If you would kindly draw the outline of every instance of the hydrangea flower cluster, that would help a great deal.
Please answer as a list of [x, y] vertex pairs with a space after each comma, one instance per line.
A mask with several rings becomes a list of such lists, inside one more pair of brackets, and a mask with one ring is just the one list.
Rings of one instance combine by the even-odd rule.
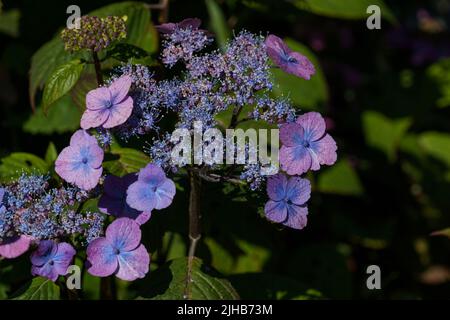
[[[161, 132], [160, 121], [167, 114], [176, 116], [175, 128], [187, 129], [191, 133], [197, 130], [193, 122], [202, 121], [202, 131], [218, 126], [217, 117], [221, 111], [232, 110], [231, 128], [235, 128], [241, 115], [247, 120], [262, 120], [279, 127], [281, 147], [279, 158], [282, 171], [268, 178], [262, 174], [262, 164], [250, 164], [233, 167], [226, 174], [239, 172], [237, 176], [222, 176], [215, 173], [225, 168], [221, 165], [206, 163], [196, 168], [200, 178], [221, 181], [237, 180], [248, 184], [251, 190], [257, 190], [266, 185], [269, 199], [264, 208], [267, 219], [294, 229], [301, 229], [306, 226], [311, 185], [302, 175], [310, 170], [319, 170], [322, 165], [332, 165], [336, 160], [336, 143], [326, 131], [325, 121], [319, 113], [311, 112], [298, 116], [288, 98], [274, 98], [271, 69], [275, 67], [308, 80], [315, 72], [313, 64], [304, 56], [291, 50], [280, 38], [272, 35], [266, 37], [243, 31], [230, 40], [223, 52], [217, 50], [207, 51], [207, 46], [212, 42], [211, 35], [200, 27], [200, 19], [187, 19], [181, 22], [165, 24], [157, 27], [163, 37], [161, 63], [170, 70], [177, 64], [184, 67], [182, 74], [169, 79], [157, 79], [147, 66], [128, 64], [114, 69], [109, 80], [87, 94], [85, 110], [80, 122], [81, 129], [74, 133], [68, 146], [62, 150], [55, 162], [55, 173], [69, 185], [52, 188], [48, 177], [37, 175], [22, 175], [18, 180], [0, 189], [0, 255], [9, 258], [17, 257], [33, 246], [38, 246], [31, 256], [32, 273], [46, 277], [54, 281], [61, 275], [65, 275], [75, 253], [73, 238], [81, 237], [87, 246], [87, 269], [90, 274], [101, 277], [114, 275], [121, 279], [130, 281], [144, 277], [149, 270], [150, 256], [141, 241], [141, 226], [149, 221], [155, 210], [161, 210], [170, 206], [176, 194], [176, 185], [168, 176], [178, 170], [171, 161], [170, 153], [176, 145], [168, 132]], [[117, 18], [83, 17], [81, 30], [64, 30], [62, 34], [67, 50], [74, 51], [85, 48], [97, 51], [125, 35], [124, 20]], [[146, 137], [154, 133], [152, 141], [146, 141], [145, 149], [152, 161], [139, 171], [117, 176], [103, 168], [104, 155], [116, 137], [126, 142], [133, 137]], [[91, 198], [98, 198], [98, 212], [82, 212], [80, 204]], [[110, 216], [109, 223], [104, 234], [104, 215]], [[246, 145], [245, 157], [255, 151]], [[247, 115], [241, 113], [251, 107]], [[205, 147], [212, 141], [205, 141]]]
[[110, 16], [103, 18], [92, 16], [82, 16], [79, 21], [80, 28], [65, 28], [61, 33], [61, 37], [65, 45], [66, 51], [75, 52], [84, 49], [88, 49], [97, 52], [109, 46], [113, 42], [126, 38], [127, 31], [126, 28], [125, 19], [117, 16]]

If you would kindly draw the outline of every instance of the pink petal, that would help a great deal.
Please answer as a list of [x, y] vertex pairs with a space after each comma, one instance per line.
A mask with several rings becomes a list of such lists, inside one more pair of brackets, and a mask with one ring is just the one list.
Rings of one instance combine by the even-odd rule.
[[81, 128], [87, 130], [87, 129], [99, 127], [103, 125], [108, 119], [109, 118], [111, 113], [110, 109], [106, 109], [94, 110], [86, 109], [82, 116], [80, 123]]
[[285, 71], [289, 73], [293, 74], [306, 80], [310, 80], [311, 76], [315, 73], [315, 68], [311, 61], [305, 56], [297, 52], [292, 52], [288, 55], [292, 58], [295, 59], [296, 63], [285, 63], [284, 66]]
[[1, 244], [0, 245], [0, 256], [4, 257], [5, 258], [10, 259], [18, 257], [24, 253], [29, 249], [31, 242], [31, 238], [27, 236], [22, 236], [7, 240]]
[[319, 164], [332, 165], [337, 161], [337, 152], [336, 154], [337, 147], [336, 143], [332, 137], [327, 133], [323, 138], [311, 144], [311, 148], [314, 150], [317, 155], [318, 160]]
[[92, 241], [91, 241], [87, 249], [87, 258], [89, 266], [88, 271], [91, 275], [102, 277], [108, 276], [116, 272], [118, 265], [118, 261], [117, 257], [111, 244], [106, 238], [98, 238]]
[[126, 97], [127, 96], [130, 89], [132, 83], [132, 79], [129, 75], [125, 75], [115, 80], [109, 87], [109, 89], [111, 93], [111, 103], [114, 105], [121, 103]]
[[127, 218], [119, 218], [109, 225], [106, 231], [106, 237], [113, 246], [121, 251], [130, 251], [134, 249], [139, 245], [141, 238], [141, 231], [139, 226], [134, 220]]
[[312, 160], [310, 154], [306, 148], [300, 147], [290, 147], [282, 146], [280, 150], [280, 161], [281, 167], [287, 174], [292, 175], [300, 175], [308, 171], [311, 167]]
[[126, 122], [131, 115], [133, 110], [133, 98], [129, 97], [125, 99], [125, 100], [118, 104], [113, 105], [109, 110], [110, 112], [108, 119], [103, 123], [103, 127], [106, 128], [112, 128], [122, 124]]
[[326, 124], [323, 118], [320, 113], [316, 112], [308, 112], [298, 117], [296, 121], [299, 124], [303, 127], [304, 131], [305, 138], [309, 141], [315, 141], [323, 137], [325, 133], [326, 128]]
[[302, 144], [304, 137], [304, 130], [302, 126], [297, 123], [286, 123], [288, 124], [283, 124], [280, 128], [280, 139], [282, 144], [286, 146], [291, 147]]
[[101, 110], [109, 107], [111, 103], [111, 94], [109, 89], [105, 87], [101, 87], [90, 91], [89, 92], [86, 96], [86, 109], [93, 110]]
[[283, 223], [285, 225], [292, 228], [297, 229], [303, 229], [307, 224], [307, 217], [308, 211], [307, 207], [303, 207], [294, 205], [292, 205], [288, 207], [288, 217], [287, 221]]
[[276, 201], [269, 200], [266, 204], [264, 209], [266, 217], [270, 220], [274, 222], [280, 223], [286, 220], [287, 214], [287, 209], [286, 205], [284, 201], [280, 201], [276, 202]]
[[290, 54], [292, 51], [284, 42], [282, 39], [274, 35], [270, 35], [266, 38], [265, 43], [267, 52], [270, 58], [272, 58], [277, 65], [280, 64], [277, 62], [282, 62], [280, 57], [286, 54]]
[[118, 256], [119, 268], [118, 272], [115, 275], [122, 280], [131, 281], [135, 280], [139, 278], [144, 278], [149, 271], [150, 257], [145, 247], [141, 244], [138, 248], [132, 251], [122, 253]]

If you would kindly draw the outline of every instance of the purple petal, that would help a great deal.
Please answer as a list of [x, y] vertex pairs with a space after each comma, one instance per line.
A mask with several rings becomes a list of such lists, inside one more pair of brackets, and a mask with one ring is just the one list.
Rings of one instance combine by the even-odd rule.
[[178, 27], [181, 28], [186, 28], [190, 27], [193, 31], [194, 30], [199, 28], [201, 24], [201, 20], [197, 18], [187, 18], [177, 24]]
[[116, 272], [118, 265], [118, 261], [117, 256], [112, 245], [107, 239], [102, 237], [103, 238], [98, 238], [90, 242], [87, 251], [87, 259], [90, 265], [87, 271], [92, 275], [102, 277], [108, 276]]
[[86, 130], [92, 128], [96, 128], [102, 126], [108, 119], [110, 115], [110, 109], [106, 109], [94, 110], [86, 109], [82, 116], [80, 123], [81, 128]]
[[308, 171], [311, 167], [312, 160], [310, 154], [306, 148], [302, 147], [290, 147], [282, 146], [280, 150], [280, 161], [281, 167], [287, 174], [292, 175], [300, 175]]
[[283, 57], [291, 53], [292, 52], [288, 46], [286, 45], [282, 39], [274, 35], [270, 35], [266, 38], [265, 42], [266, 50], [269, 56], [274, 62], [276, 65], [280, 65], [284, 64]]
[[76, 252], [75, 249], [69, 244], [64, 242], [62, 243], [57, 244], [57, 250], [53, 258], [54, 266], [55, 269], [59, 275], [65, 275], [67, 272], [68, 267], [70, 266], [74, 256], [75, 256]]
[[336, 143], [330, 135], [326, 134], [323, 138], [317, 141], [311, 143], [311, 148], [317, 155], [318, 162], [321, 164], [332, 165], [336, 162], [337, 158], [337, 152], [336, 154], [337, 147]]
[[38, 247], [31, 255], [31, 260], [32, 264], [39, 267], [44, 265], [45, 264], [54, 257], [58, 249], [57, 244], [54, 242], [50, 240], [41, 240]]
[[297, 52], [293, 52], [289, 54], [289, 59], [296, 62], [289, 62], [284, 64], [284, 68], [281, 68], [286, 72], [295, 75], [302, 78], [306, 80], [310, 80], [311, 76], [315, 73], [315, 68], [311, 61], [305, 56]]
[[166, 34], [171, 33], [175, 30], [176, 26], [176, 24], [174, 23], [166, 23], [164, 24], [163, 24], [155, 26], [155, 27], [159, 33]]
[[283, 174], [278, 174], [268, 178], [267, 185], [267, 193], [270, 199], [275, 201], [279, 201], [285, 198], [286, 194], [287, 180], [286, 176]]
[[0, 206], [2, 203], [5, 192], [5, 189], [4, 188], [0, 188]]
[[296, 123], [286, 123], [288, 124], [283, 124], [280, 128], [280, 139], [282, 144], [286, 146], [291, 147], [299, 145], [303, 143], [304, 137], [304, 130], [302, 126]]
[[151, 217], [151, 212], [142, 212], [142, 213], [138, 215], [135, 219], [136, 222], [140, 225], [142, 225], [146, 223]]
[[89, 190], [93, 189], [97, 185], [102, 174], [103, 169], [101, 167], [97, 169], [92, 168], [85, 164], [77, 162], [70, 161], [66, 161], [65, 158], [70, 151], [64, 152], [67, 148], [63, 150], [55, 163], [55, 169], [56, 173], [60, 176], [66, 181], [74, 184], [80, 188], [84, 190]]
[[138, 179], [141, 183], [142, 182], [146, 183], [152, 186], [156, 186], [164, 182], [166, 178], [166, 176], [162, 168], [152, 163], [150, 163], [144, 168], [140, 170]]
[[77, 146], [96, 145], [98, 145], [97, 141], [94, 137], [90, 135], [84, 130], [77, 130], [72, 136], [70, 140], [70, 146], [76, 147]]
[[166, 208], [172, 203], [174, 197], [176, 192], [176, 188], [174, 183], [171, 179], [166, 179], [163, 183], [158, 186], [155, 193], [156, 201], [155, 209], [159, 209], [158, 210]]
[[145, 247], [141, 244], [138, 248], [132, 251], [122, 253], [118, 256], [119, 268], [118, 272], [115, 275], [122, 280], [131, 281], [135, 280], [139, 278], [144, 278], [149, 271], [150, 257]]
[[298, 206], [294, 205], [290, 205], [289, 207], [288, 205], [288, 218], [283, 224], [289, 227], [296, 229], [302, 229], [306, 226], [307, 222], [307, 217], [308, 211], [307, 207]]
[[109, 116], [102, 126], [105, 128], [112, 128], [120, 125], [126, 122], [132, 113], [133, 109], [133, 100], [131, 97], [127, 97], [127, 98], [118, 104], [114, 104], [109, 110], [110, 112]]
[[127, 194], [126, 203], [132, 208], [142, 212], [149, 212], [153, 210], [157, 204], [157, 200], [155, 195], [154, 188], [149, 185], [149, 184], [138, 181], [130, 185], [130, 186], [127, 190]]
[[129, 91], [132, 84], [132, 80], [130, 76], [126, 75], [115, 80], [109, 87], [109, 89], [111, 93], [111, 101], [113, 105], [119, 104], [120, 103], [124, 101], [127, 96]]
[[57, 271], [51, 264], [47, 263], [42, 266], [37, 266], [33, 265], [31, 269], [31, 274], [34, 276], [41, 276], [49, 279], [53, 281], [54, 282], [56, 281], [59, 275]]
[[287, 200], [289, 200], [293, 203], [297, 205], [303, 205], [309, 200], [311, 191], [311, 185], [309, 180], [298, 177], [291, 177], [288, 182], [287, 189]]
[[303, 127], [305, 139], [308, 141], [316, 141], [323, 137], [326, 129], [326, 125], [325, 121], [321, 115], [317, 112], [309, 112], [302, 115], [297, 118], [296, 123], [300, 124]]
[[283, 201], [274, 201], [270, 200], [266, 203], [265, 208], [265, 214], [268, 219], [274, 222], [280, 223], [285, 221], [287, 216], [287, 207], [285, 202]]
[[106, 109], [110, 106], [111, 102], [111, 93], [109, 89], [105, 87], [101, 87], [90, 91], [89, 92], [86, 96], [86, 109], [93, 110], [99, 110]]
[[29, 249], [31, 242], [31, 238], [27, 236], [23, 236], [17, 237], [15, 237], [4, 240], [2, 244], [0, 244], [0, 256], [5, 258], [10, 259], [18, 257], [24, 253]]
[[122, 251], [130, 251], [134, 249], [139, 245], [141, 238], [141, 231], [139, 226], [134, 220], [127, 218], [119, 218], [109, 225], [106, 231], [106, 237], [115, 249]]

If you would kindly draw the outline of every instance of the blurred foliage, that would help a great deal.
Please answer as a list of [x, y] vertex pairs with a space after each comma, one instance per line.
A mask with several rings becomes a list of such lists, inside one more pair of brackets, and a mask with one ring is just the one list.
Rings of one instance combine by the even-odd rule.
[[[193, 294], [196, 298], [239, 297], [245, 299], [398, 298], [447, 298], [450, 292], [450, 242], [448, 236], [450, 204], [448, 197], [450, 190], [450, 118], [449, 33], [450, 0], [410, 1], [406, 4], [391, 0], [218, 0], [192, 1], [172, 0], [170, 4], [170, 21], [178, 21], [188, 17], [199, 17], [216, 37], [218, 48], [222, 47], [232, 33], [244, 29], [265, 34], [274, 33], [285, 39], [291, 48], [308, 56], [318, 70], [309, 82], [274, 70], [276, 95], [289, 97], [300, 111], [318, 110], [326, 116], [328, 130], [336, 139], [339, 147], [337, 164], [312, 175], [313, 195], [309, 205], [308, 227], [301, 231], [280, 228], [263, 219], [262, 209], [266, 200], [265, 191], [251, 192], [240, 186], [205, 183], [202, 205], [204, 235], [198, 249]], [[87, 92], [96, 86], [92, 65], [72, 63], [87, 60], [83, 54], [66, 54], [58, 36], [67, 18], [65, 11], [70, 2], [43, 3], [30, 0], [3, 0], [0, 17], [0, 124], [3, 135], [0, 145], [0, 182], [8, 181], [23, 171], [51, 172], [56, 153], [67, 145], [71, 132], [77, 128]], [[116, 281], [118, 297], [123, 298], [180, 298], [184, 293], [180, 291], [188, 244], [187, 229], [188, 185], [182, 176], [176, 180], [177, 195], [172, 206], [162, 212], [156, 212], [143, 228], [143, 242], [152, 254], [151, 272], [147, 278], [131, 283]], [[127, 61], [143, 63], [157, 68], [159, 40], [154, 28], [158, 13], [151, 13], [141, 2], [113, 3], [109, 0], [91, 1], [77, 1], [84, 13], [126, 15], [129, 33], [126, 43], [103, 53], [108, 69]], [[64, 298], [67, 293], [42, 279], [29, 277], [29, 256], [13, 260], [0, 260], [0, 297]], [[149, 160], [145, 153], [117, 145], [112, 149], [105, 164], [106, 171], [119, 175], [137, 171]], [[380, 5], [383, 20], [382, 29], [369, 31], [366, 27], [367, 5]], [[80, 298], [99, 299], [99, 279], [85, 273]], [[379, 265], [382, 273], [382, 290], [368, 290], [366, 268], [371, 264]], [[72, 81], [63, 84], [64, 95], [53, 95], [51, 81], [70, 66]], [[232, 114], [224, 112], [219, 121], [226, 125]], [[243, 121], [242, 128], [256, 123]], [[81, 267], [83, 257], [78, 257], [76, 263]], [[36, 112], [32, 112], [30, 104], [36, 105]]]

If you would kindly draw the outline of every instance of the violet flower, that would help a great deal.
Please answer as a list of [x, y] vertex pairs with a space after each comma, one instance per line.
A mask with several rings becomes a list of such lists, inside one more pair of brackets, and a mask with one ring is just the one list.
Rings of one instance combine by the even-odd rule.
[[66, 243], [57, 243], [50, 240], [44, 240], [39, 243], [38, 249], [31, 254], [32, 270], [32, 274], [48, 278], [53, 281], [56, 281], [59, 275], [65, 275], [69, 266], [70, 266], [76, 252], [70, 244]]

